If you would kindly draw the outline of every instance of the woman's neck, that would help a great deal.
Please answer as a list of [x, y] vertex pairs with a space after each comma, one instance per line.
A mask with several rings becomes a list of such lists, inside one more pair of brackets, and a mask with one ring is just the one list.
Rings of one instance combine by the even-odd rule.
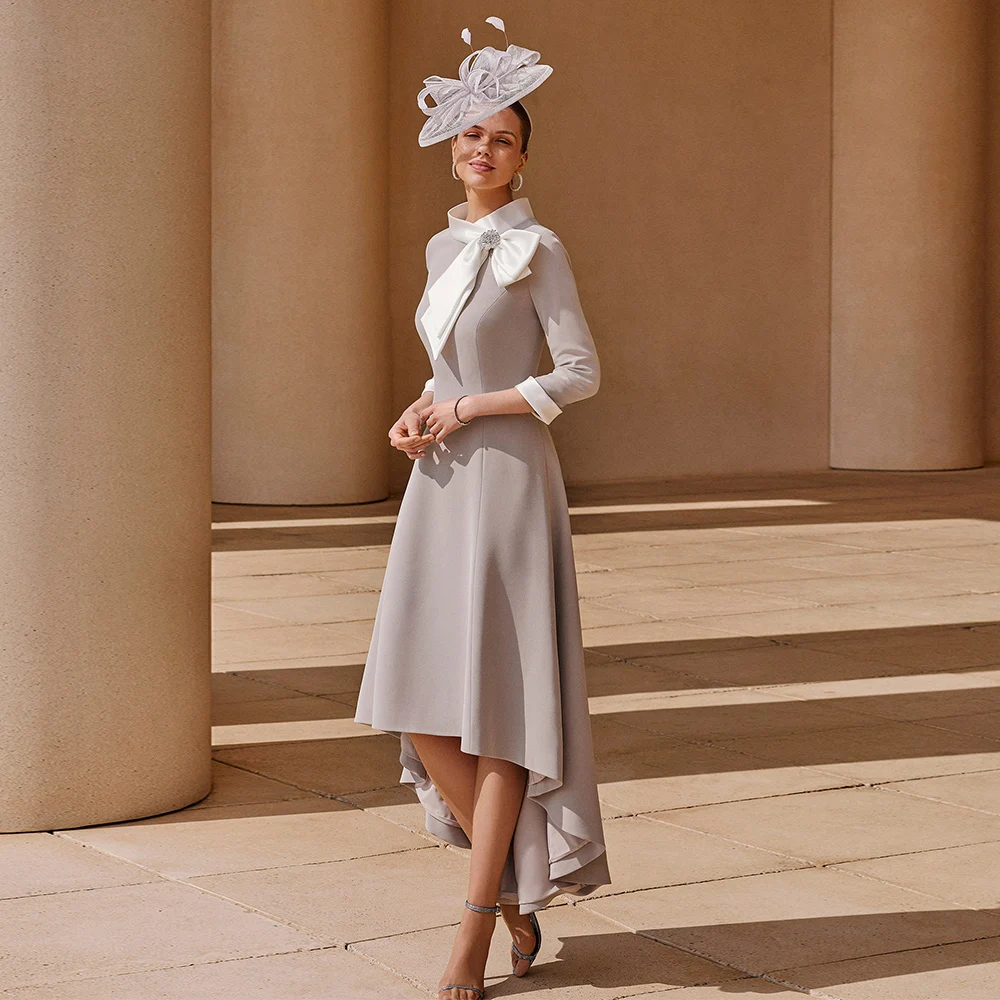
[[480, 192], [476, 190], [467, 189], [467, 198], [468, 204], [466, 221], [472, 223], [495, 211], [514, 200], [511, 195], [509, 187], [491, 189]]

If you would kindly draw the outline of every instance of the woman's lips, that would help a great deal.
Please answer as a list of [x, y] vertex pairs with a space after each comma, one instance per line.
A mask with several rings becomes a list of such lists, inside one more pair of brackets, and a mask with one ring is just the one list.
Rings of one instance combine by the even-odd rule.
[[480, 172], [487, 172], [495, 168], [491, 166], [480, 163], [474, 162], [470, 162], [470, 166], [474, 169]]

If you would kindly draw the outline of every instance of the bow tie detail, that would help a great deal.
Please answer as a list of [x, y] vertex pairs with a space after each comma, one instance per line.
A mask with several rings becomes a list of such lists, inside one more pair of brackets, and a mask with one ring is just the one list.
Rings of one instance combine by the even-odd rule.
[[541, 239], [540, 233], [510, 227], [501, 233], [496, 229], [453, 220], [452, 234], [466, 242], [466, 246], [438, 278], [428, 291], [429, 305], [420, 318], [431, 348], [433, 360], [438, 358], [465, 303], [471, 293], [481, 266], [487, 256], [491, 256], [492, 271], [498, 286], [504, 288], [531, 273], [528, 265]]

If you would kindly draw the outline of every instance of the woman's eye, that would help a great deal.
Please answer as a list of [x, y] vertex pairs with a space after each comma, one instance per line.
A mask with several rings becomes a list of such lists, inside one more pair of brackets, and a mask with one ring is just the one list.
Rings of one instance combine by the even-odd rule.
[[[478, 133], [470, 132], [471, 133], [466, 133], [466, 137], [475, 138], [479, 137]], [[498, 141], [502, 142], [509, 145], [509, 141], [504, 139], [499, 139]]]

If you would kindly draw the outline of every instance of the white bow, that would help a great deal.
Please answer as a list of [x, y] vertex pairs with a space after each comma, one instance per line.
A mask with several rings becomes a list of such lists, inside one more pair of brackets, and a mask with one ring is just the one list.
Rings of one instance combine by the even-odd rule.
[[540, 233], [510, 227], [501, 233], [489, 226], [492, 216], [486, 216], [479, 224], [452, 219], [450, 229], [458, 238], [467, 240], [467, 245], [428, 290], [429, 305], [420, 318], [431, 348], [433, 360], [438, 358], [463, 306], [470, 295], [483, 262], [492, 249], [492, 270], [498, 286], [504, 288], [531, 273], [528, 265], [541, 239]]

